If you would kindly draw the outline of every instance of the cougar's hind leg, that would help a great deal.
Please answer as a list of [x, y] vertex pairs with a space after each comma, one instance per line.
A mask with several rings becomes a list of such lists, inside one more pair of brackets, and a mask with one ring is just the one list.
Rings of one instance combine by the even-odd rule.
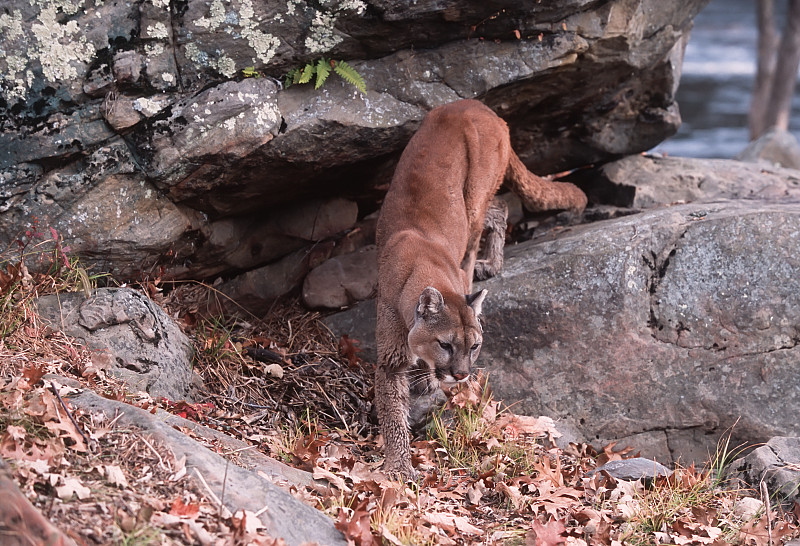
[[507, 226], [508, 207], [506, 202], [496, 196], [491, 202], [488, 208], [484, 224], [485, 234], [484, 258], [475, 262], [475, 277], [479, 280], [485, 280], [498, 274], [503, 269], [505, 235]]

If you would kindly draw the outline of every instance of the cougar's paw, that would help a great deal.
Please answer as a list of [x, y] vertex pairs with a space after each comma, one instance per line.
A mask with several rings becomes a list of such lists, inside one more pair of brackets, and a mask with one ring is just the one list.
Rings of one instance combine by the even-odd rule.
[[475, 264], [474, 271], [474, 275], [476, 279], [480, 281], [489, 279], [497, 275], [498, 272], [495, 266], [487, 260], [477, 260]]
[[407, 482], [416, 480], [418, 476], [417, 471], [411, 466], [410, 461], [402, 463], [398, 462], [394, 463], [389, 463], [388, 461], [384, 463], [384, 471], [389, 478]]

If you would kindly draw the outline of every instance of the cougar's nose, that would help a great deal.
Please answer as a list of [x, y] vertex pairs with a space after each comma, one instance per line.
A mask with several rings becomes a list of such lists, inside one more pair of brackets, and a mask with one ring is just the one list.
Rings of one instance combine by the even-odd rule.
[[462, 381], [467, 378], [469, 374], [465, 373], [461, 372], [463, 373], [454, 373], [452, 374], [454, 378], [458, 381]]

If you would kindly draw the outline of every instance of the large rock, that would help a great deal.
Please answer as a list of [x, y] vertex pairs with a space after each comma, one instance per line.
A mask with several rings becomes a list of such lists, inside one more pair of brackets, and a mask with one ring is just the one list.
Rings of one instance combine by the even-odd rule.
[[705, 159], [635, 155], [608, 163], [599, 168], [577, 173], [575, 181], [582, 184], [593, 202], [635, 209], [649, 208], [660, 205], [715, 199], [800, 199], [800, 171], [775, 166], [718, 159]]
[[377, 251], [374, 244], [356, 251], [331, 258], [314, 269], [306, 276], [302, 292], [303, 302], [307, 307], [314, 308], [340, 309], [358, 302], [374, 297], [377, 289]]
[[193, 348], [190, 341], [177, 325], [162, 309], [143, 294], [128, 288], [99, 288], [89, 297], [82, 293], [63, 293], [44, 296], [37, 300], [37, 312], [52, 328], [60, 330], [78, 339], [93, 352], [93, 363], [98, 368], [106, 368], [111, 374], [124, 381], [130, 390], [147, 392], [154, 397], [162, 396], [172, 400], [193, 400], [200, 379], [192, 371]]
[[[800, 203], [774, 204], [758, 201], [720, 202], [660, 208], [621, 218], [565, 229], [552, 241], [522, 243], [507, 249], [505, 269], [499, 276], [478, 285], [490, 291], [484, 305], [485, 337], [480, 362], [487, 370], [495, 396], [527, 414], [551, 416], [582, 439], [601, 444], [617, 440], [663, 462], [705, 460], [722, 432], [732, 426], [735, 441], [760, 442], [776, 435], [797, 435], [800, 404], [795, 388], [800, 380], [800, 329], [800, 257]], [[374, 306], [366, 305], [328, 320], [334, 330], [361, 340], [366, 355], [374, 357]]]
[[773, 437], [766, 444], [755, 449], [743, 457], [737, 459], [731, 463], [726, 472], [728, 478], [739, 480], [756, 491], [760, 490], [762, 482], [767, 486], [771, 498], [789, 508], [800, 501], [800, 437]]
[[746, 148], [738, 155], [737, 159], [750, 162], [765, 163], [772, 166], [800, 169], [800, 144], [795, 136], [786, 130], [773, 128], [754, 141], [750, 142]]
[[[255, 249], [254, 258], [228, 257], [217, 241], [226, 221], [247, 236], [267, 232], [271, 217], [310, 195], [320, 198], [348, 195], [359, 200], [361, 217], [376, 209], [394, 160], [428, 109], [461, 98], [481, 98], [510, 122], [515, 146], [539, 173], [551, 172], [645, 150], [672, 134], [680, 123], [674, 96], [691, 19], [708, 0], [668, 3], [655, 0], [571, 1], [557, 3], [461, 0], [419, 4], [386, 0], [334, 0], [329, 2], [221, 0], [47, 3], [9, 0], [0, 19], [0, 94], [0, 249], [17, 242], [36, 221], [42, 228], [57, 227], [78, 254], [126, 279], [146, 273], [180, 278], [237, 274], [278, 260], [299, 248], [289, 243], [275, 256]], [[367, 81], [366, 95], [333, 75], [318, 91], [306, 84], [284, 89], [276, 77], [321, 58], [346, 59]]]
[[572, 229], [556, 241], [513, 247], [507, 254], [505, 272], [483, 284], [491, 292], [485, 303], [486, 333], [482, 357], [497, 396], [527, 413], [548, 415], [568, 423], [599, 443], [621, 439], [640, 448], [644, 456], [687, 460], [704, 459], [722, 431], [732, 426], [735, 439], [757, 442], [779, 434], [798, 434], [796, 386], [799, 380], [800, 264], [796, 251], [800, 242], [800, 204], [767, 204], [756, 202], [727, 202], [676, 206]]

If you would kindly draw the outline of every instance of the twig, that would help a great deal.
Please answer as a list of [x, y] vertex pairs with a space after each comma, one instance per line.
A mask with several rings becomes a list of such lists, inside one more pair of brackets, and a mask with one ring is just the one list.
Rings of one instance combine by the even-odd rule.
[[227, 476], [228, 470], [230, 463], [230, 461], [226, 459], [226, 463], [225, 470], [223, 477], [222, 491], [221, 493], [220, 508], [219, 517], [222, 518], [222, 503], [224, 500], [225, 493], [227, 481]]
[[205, 480], [199, 470], [195, 466], [194, 470], [197, 476], [205, 488], [212, 501], [213, 502], [218, 505], [220, 512], [223, 510], [228, 510], [224, 506], [220, 500], [213, 492], [210, 487]]
[[328, 396], [324, 389], [320, 386], [318, 382], [316, 382], [317, 386], [319, 390], [323, 395], [334, 410], [348, 433], [350, 433], [349, 427], [347, 423], [339, 411], [336, 405]]
[[773, 542], [772, 531], [772, 523], [770, 501], [766, 483], [762, 480], [760, 486], [763, 502], [764, 502], [767, 519], [768, 540], [768, 544], [772, 546]]
[[160, 455], [150, 443], [142, 436], [139, 437], [151, 451], [155, 454], [159, 461], [159, 466], [163, 469], [167, 471], [171, 472], [171, 469], [166, 466]]
[[81, 436], [86, 444], [89, 445], [89, 440], [86, 436], [61, 397], [54, 383], [50, 381], [50, 387], [53, 392], [75, 428]]
[[247, 347], [245, 350], [245, 354], [256, 360], [270, 362], [281, 363], [285, 363], [285, 360], [282, 355], [268, 349], [256, 347]]

